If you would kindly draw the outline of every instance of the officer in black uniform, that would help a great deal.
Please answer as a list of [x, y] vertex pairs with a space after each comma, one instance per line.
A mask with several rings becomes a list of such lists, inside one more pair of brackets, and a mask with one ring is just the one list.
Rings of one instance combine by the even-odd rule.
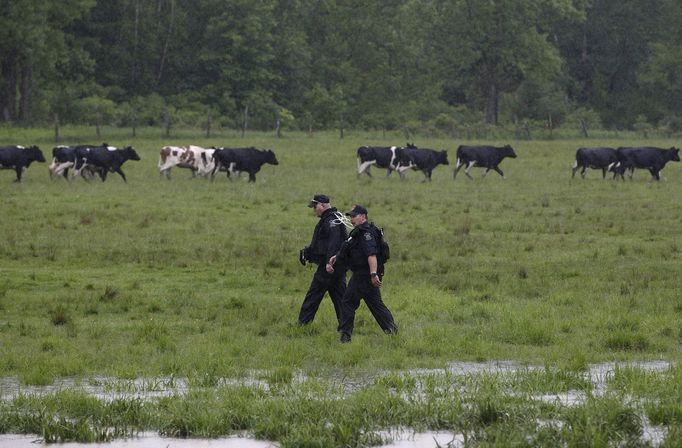
[[339, 268], [346, 266], [353, 272], [342, 301], [341, 318], [339, 328], [342, 343], [350, 342], [354, 324], [355, 313], [360, 303], [360, 299], [364, 298], [366, 304], [377, 322], [386, 334], [397, 334], [398, 328], [389, 309], [385, 306], [379, 289], [382, 285], [383, 267], [378, 265], [377, 258], [378, 249], [377, 244], [378, 237], [374, 229], [367, 220], [367, 209], [360, 205], [355, 205], [351, 211], [347, 213], [354, 227], [350, 234], [350, 238], [346, 241], [337, 255], [331, 258], [326, 268], [328, 272], [335, 272], [334, 265], [339, 264]]
[[304, 265], [309, 261], [318, 265], [300, 310], [298, 321], [301, 326], [312, 322], [325, 293], [328, 292], [333, 303], [337, 319], [340, 323], [341, 313], [341, 300], [346, 290], [346, 280], [345, 271], [341, 270], [335, 272], [327, 273], [325, 266], [331, 257], [336, 254], [347, 237], [346, 227], [337, 215], [337, 209], [331, 206], [329, 196], [319, 194], [314, 196], [308, 205], [320, 219], [315, 228], [310, 245], [300, 251], [300, 262]]

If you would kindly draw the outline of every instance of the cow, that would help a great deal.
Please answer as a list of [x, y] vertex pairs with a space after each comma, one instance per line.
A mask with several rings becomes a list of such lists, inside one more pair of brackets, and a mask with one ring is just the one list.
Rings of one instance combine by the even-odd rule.
[[506, 145], [502, 147], [484, 146], [470, 146], [460, 145], [456, 151], [457, 161], [455, 169], [453, 173], [453, 178], [455, 178], [459, 170], [466, 165], [465, 174], [471, 179], [473, 179], [469, 172], [472, 167], [476, 166], [485, 168], [483, 175], [484, 178], [491, 168], [505, 178], [504, 174], [498, 166], [505, 157], [516, 158], [516, 154], [510, 145]]
[[21, 182], [23, 171], [29, 167], [32, 162], [38, 162], [42, 163], [46, 161], [41, 150], [36, 146], [31, 146], [27, 148], [16, 145], [12, 146], [0, 147], [0, 169], [14, 169], [16, 173], [16, 179], [14, 182]]
[[616, 151], [619, 163], [613, 168], [616, 176], [620, 175], [623, 180], [625, 171], [629, 171], [629, 178], [632, 179], [635, 168], [648, 169], [652, 176], [652, 180], [660, 181], [660, 172], [670, 160], [680, 162], [679, 149], [674, 147], [667, 149], [652, 147], [619, 147]]
[[[68, 180], [68, 170], [75, 165], [77, 148], [95, 147], [90, 145], [68, 146], [60, 145], [53, 148], [52, 152], [53, 156], [52, 164], [48, 167], [51, 179], [56, 180], [61, 175]], [[86, 167], [79, 172], [87, 180], [91, 180], [95, 174], [93, 167]], [[108, 146], [105, 142], [104, 146]]]
[[612, 171], [613, 167], [618, 163], [618, 159], [616, 151], [614, 148], [604, 147], [600, 147], [596, 148], [580, 148], [576, 151], [575, 162], [572, 168], [572, 178], [574, 178], [577, 171], [581, 168], [581, 177], [585, 179], [586, 173], [588, 168], [597, 169], [601, 169], [603, 174], [603, 178], [605, 178], [607, 171]]
[[446, 150], [438, 151], [432, 149], [418, 148], [411, 144], [408, 148], [403, 148], [400, 157], [400, 161], [397, 170], [402, 178], [403, 172], [409, 169], [419, 170], [423, 172], [425, 176], [424, 182], [431, 181], [432, 172], [438, 164], [449, 165]]
[[279, 163], [274, 152], [269, 149], [260, 150], [254, 147], [240, 148], [230, 148], [218, 147], [213, 154], [213, 158], [215, 162], [215, 166], [213, 170], [213, 174], [223, 167], [227, 171], [227, 175], [231, 180], [231, 175], [235, 172], [241, 173], [243, 170], [249, 174], [249, 182], [256, 182], [256, 173], [260, 171], [262, 164], [266, 164], [278, 165]]
[[87, 165], [92, 167], [97, 170], [103, 183], [106, 179], [109, 171], [118, 173], [123, 179], [127, 183], [125, 175], [121, 169], [121, 167], [125, 161], [130, 160], [140, 161], [140, 157], [133, 147], [129, 146], [122, 149], [112, 149], [105, 145], [97, 147], [82, 147], [76, 148], [76, 160], [72, 176], [76, 177]]
[[[362, 146], [357, 149], [357, 176], [359, 177], [362, 173], [366, 173], [371, 178], [370, 168], [373, 164], [378, 167], [387, 169], [387, 178], [393, 171], [397, 171], [402, 179], [404, 174], [397, 169], [403, 160], [403, 152], [405, 148], [396, 146], [385, 147], [371, 146]], [[414, 148], [410, 143], [407, 147]]]
[[185, 147], [163, 146], [160, 151], [160, 157], [158, 165], [160, 176], [170, 180], [170, 169], [175, 166], [182, 168], [186, 168], [192, 170], [192, 177], [201, 176], [206, 176], [213, 173], [214, 164], [212, 156], [214, 149], [206, 149], [198, 146], [190, 145]]

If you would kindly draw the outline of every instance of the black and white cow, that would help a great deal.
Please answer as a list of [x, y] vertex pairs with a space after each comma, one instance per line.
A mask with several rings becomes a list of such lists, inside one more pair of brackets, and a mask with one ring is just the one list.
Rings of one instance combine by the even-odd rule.
[[420, 148], [410, 145], [409, 147], [403, 148], [400, 157], [400, 164], [396, 170], [402, 175], [406, 170], [410, 169], [419, 170], [423, 172], [425, 176], [424, 182], [431, 181], [432, 172], [439, 164], [448, 165], [447, 152], [446, 150], [437, 151], [432, 149]]
[[635, 168], [648, 169], [652, 176], [652, 180], [660, 181], [660, 172], [670, 160], [680, 162], [679, 152], [678, 148], [672, 147], [668, 149], [653, 147], [619, 147], [616, 151], [619, 162], [613, 171], [623, 179], [625, 170], [629, 172], [629, 178], [632, 179]]
[[505, 157], [516, 158], [516, 154], [510, 145], [506, 145], [502, 147], [484, 146], [470, 146], [460, 145], [457, 150], [457, 163], [452, 177], [455, 178], [459, 170], [466, 165], [465, 174], [471, 179], [473, 179], [469, 172], [473, 166], [486, 168], [482, 176], [485, 177], [490, 169], [492, 169], [499, 173], [504, 179], [505, 175], [498, 166]]
[[37, 146], [33, 146], [26, 148], [22, 146], [8, 146], [4, 147], [0, 147], [0, 169], [14, 169], [16, 173], [16, 178], [15, 182], [20, 182], [24, 170], [29, 167], [32, 162], [45, 162], [45, 159], [41, 150]]
[[121, 169], [122, 164], [128, 160], [140, 161], [139, 156], [133, 147], [129, 146], [122, 149], [114, 149], [104, 145], [96, 147], [80, 147], [76, 149], [76, 160], [73, 172], [74, 177], [78, 175], [83, 168], [87, 167], [93, 167], [99, 174], [102, 181], [105, 181], [109, 171], [116, 172], [123, 178], [124, 182], [127, 182], [125, 175]]
[[[378, 167], [387, 169], [387, 177], [394, 171], [397, 171], [402, 179], [403, 175], [402, 172], [398, 171], [398, 167], [403, 161], [403, 152], [405, 148], [396, 146], [385, 147], [371, 146], [362, 146], [357, 149], [357, 173], [358, 177], [364, 172], [371, 178], [370, 168], [373, 164]], [[408, 147], [414, 147], [414, 146], [408, 143]]]
[[217, 147], [213, 153], [212, 157], [215, 163], [212, 174], [213, 177], [218, 170], [223, 169], [227, 170], [227, 176], [231, 179], [232, 174], [236, 172], [240, 173], [243, 171], [249, 173], [249, 182], [256, 182], [256, 174], [264, 164], [278, 165], [278, 161], [273, 151], [269, 149], [261, 150], [253, 147], [241, 148], [231, 148]]
[[[53, 148], [52, 152], [53, 156], [51, 165], [48, 167], [51, 179], [56, 180], [60, 175], [68, 180], [68, 170], [75, 165], [76, 159], [76, 149], [80, 147], [95, 147], [90, 145], [67, 146], [61, 145]], [[95, 174], [95, 170], [91, 167], [87, 167], [79, 172], [87, 180], [91, 180]]]
[[588, 168], [597, 169], [601, 169], [603, 173], [603, 178], [605, 178], [607, 171], [610, 171], [618, 163], [618, 159], [616, 151], [614, 148], [604, 147], [599, 147], [597, 148], [579, 148], [576, 152], [576, 159], [572, 169], [572, 178], [574, 178], [577, 171], [581, 168], [581, 177], [585, 179], [586, 173]]

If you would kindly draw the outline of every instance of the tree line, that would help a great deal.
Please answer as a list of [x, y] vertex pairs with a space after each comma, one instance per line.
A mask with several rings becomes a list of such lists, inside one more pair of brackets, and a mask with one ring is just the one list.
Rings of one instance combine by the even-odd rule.
[[129, 0], [19, 0], [0, 3], [0, 122], [44, 125], [57, 117], [63, 123], [129, 126], [158, 125], [171, 114], [179, 125], [215, 125], [261, 129], [286, 128], [311, 130], [349, 127], [373, 129], [423, 128], [448, 132], [475, 126], [535, 122], [548, 127], [569, 126], [622, 129], [664, 128], [673, 133], [682, 127], [682, 53], [682, 3], [674, 0]]

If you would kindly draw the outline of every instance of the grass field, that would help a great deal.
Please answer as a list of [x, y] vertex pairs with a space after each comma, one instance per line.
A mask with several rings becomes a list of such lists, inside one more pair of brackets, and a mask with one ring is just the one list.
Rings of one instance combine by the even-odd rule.
[[[91, 142], [134, 146], [143, 160], [123, 165], [129, 183], [112, 173], [106, 182], [50, 181], [45, 163], [30, 166], [21, 184], [13, 184], [14, 172], [0, 170], [0, 360], [0, 377], [17, 377], [25, 385], [49, 384], [59, 377], [183, 377], [198, 385], [215, 385], [220, 378], [245, 377], [258, 370], [275, 383], [289, 384], [299, 371], [315, 379], [443, 367], [454, 361], [512, 360], [521, 364], [546, 366], [546, 375], [576, 375], [593, 362], [654, 360], [680, 361], [682, 338], [682, 299], [678, 287], [682, 256], [682, 165], [672, 162], [663, 170], [661, 183], [650, 182], [648, 171], [637, 170], [633, 181], [601, 180], [601, 172], [591, 171], [586, 180], [569, 176], [576, 149], [581, 146], [626, 146], [644, 142], [618, 140], [510, 141], [519, 157], [501, 163], [507, 179], [474, 169], [475, 180], [452, 176], [457, 145], [470, 142], [414, 139], [417, 146], [448, 150], [451, 166], [438, 166], [430, 183], [423, 183], [423, 174], [411, 171], [404, 182], [373, 168], [373, 179], [355, 177], [355, 149], [364, 144], [404, 144], [403, 138], [368, 134], [288, 135], [281, 139], [260, 135], [165, 139], [151, 131], [134, 139], [113, 133], [103, 139], [86, 138], [83, 129], [62, 130], [62, 143]], [[384, 335], [364, 305], [359, 309], [352, 344], [339, 345], [332, 303], [325, 298], [313, 325], [299, 329], [294, 323], [314, 270], [298, 265], [298, 250], [309, 242], [316, 219], [306, 204], [317, 191], [330, 195], [334, 205], [345, 211], [356, 202], [368, 207], [370, 220], [383, 227], [392, 250], [382, 293], [401, 330], [396, 338]], [[255, 184], [219, 177], [214, 183], [191, 178], [187, 171], [174, 169], [172, 181], [161, 181], [156, 168], [159, 148], [165, 144], [189, 144], [273, 148], [281, 164], [264, 166]], [[460, 396], [448, 410], [420, 411], [412, 426], [471, 430], [482, 444], [498, 444], [492, 434], [509, 435], [514, 423], [497, 415], [510, 415], [505, 389], [498, 384], [472, 401], [493, 408], [492, 421], [472, 422]], [[179, 431], [171, 434], [210, 436], [241, 428], [290, 446], [307, 446], [303, 440], [320, 440], [321, 446], [365, 445], [376, 443], [363, 425], [344, 420], [349, 432], [259, 432], [257, 423], [230, 424], [217, 431]], [[396, 424], [390, 417], [374, 418], [368, 403], [378, 400], [377, 417], [403, 408], [395, 394], [382, 392], [406, 387], [380, 383], [367, 387], [341, 406], [361, 407], [356, 400], [367, 400], [366, 419], [379, 427]], [[51, 132], [5, 128], [0, 129], [1, 144], [39, 144], [49, 160]], [[677, 366], [671, 376], [661, 376], [647, 394], [656, 404], [664, 397], [681, 401], [682, 373]], [[220, 398], [198, 392], [184, 400], [175, 397], [164, 411], [181, 417], [183, 407]], [[18, 430], [9, 423], [22, 405], [17, 400], [0, 408], [0, 432]], [[673, 406], [661, 421], [679, 433], [682, 408]], [[260, 416], [281, 417], [277, 402], [261, 398]], [[258, 390], [220, 390], [219, 394], [234, 394], [245, 403]], [[600, 400], [585, 410], [591, 417], [612, 408]], [[291, 420], [325, 409], [308, 409], [303, 399]], [[646, 140], [645, 145], [671, 147], [678, 142]], [[316, 393], [307, 382], [290, 394]], [[217, 415], [203, 417], [224, 422], [224, 400]], [[518, 441], [535, 428], [520, 426]], [[333, 396], [335, 391], [319, 388], [320, 397]], [[149, 418], [139, 426], [163, 427]]]

